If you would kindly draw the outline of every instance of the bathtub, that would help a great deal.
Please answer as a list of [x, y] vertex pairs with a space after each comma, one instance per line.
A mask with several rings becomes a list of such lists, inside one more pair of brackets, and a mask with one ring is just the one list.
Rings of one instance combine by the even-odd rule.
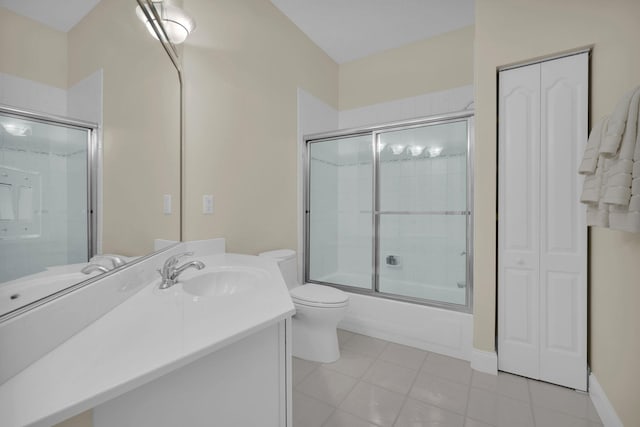
[[[365, 295], [347, 291], [350, 297], [348, 311], [339, 328], [414, 347], [465, 360], [471, 360], [473, 347], [473, 315], [441, 308]], [[465, 288], [447, 288], [421, 285], [402, 281], [388, 283], [387, 289], [391, 291], [393, 287], [413, 290], [418, 295], [423, 295], [427, 298], [459, 303], [464, 303]], [[322, 277], [322, 281], [344, 283], [365, 288], [369, 286], [370, 276], [339, 272]]]
[[[440, 301], [451, 303], [464, 305], [465, 301], [466, 291], [465, 287], [459, 288], [456, 284], [455, 287], [431, 285], [401, 280], [393, 280], [385, 279], [383, 292], [398, 295], [409, 295], [413, 297], [429, 300]], [[328, 283], [342, 284], [359, 287], [367, 289], [370, 288], [371, 275], [337, 272], [322, 277], [320, 281]]]

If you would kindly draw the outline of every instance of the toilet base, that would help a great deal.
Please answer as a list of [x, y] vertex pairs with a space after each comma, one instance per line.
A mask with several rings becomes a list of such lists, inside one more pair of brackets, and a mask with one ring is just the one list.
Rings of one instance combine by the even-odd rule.
[[[329, 363], [334, 362], [340, 358], [340, 353], [337, 335], [337, 324], [343, 318], [346, 311], [346, 307], [338, 308], [332, 308], [310, 309], [307, 307], [301, 308], [296, 306], [297, 311], [293, 318], [292, 327], [292, 353], [294, 357], [316, 362], [325, 363]], [[337, 311], [330, 314], [326, 311], [335, 311]]]

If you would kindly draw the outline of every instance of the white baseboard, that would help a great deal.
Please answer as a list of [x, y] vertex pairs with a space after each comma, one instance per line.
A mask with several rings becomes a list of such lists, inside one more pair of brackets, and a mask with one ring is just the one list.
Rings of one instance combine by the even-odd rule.
[[498, 365], [497, 354], [494, 350], [494, 352], [480, 350], [473, 348], [471, 355], [471, 368], [477, 371], [493, 375], [497, 375], [498, 371], [497, 367]]
[[608, 399], [604, 390], [597, 380], [593, 372], [589, 377], [589, 394], [595, 408], [604, 426], [605, 427], [624, 427], [613, 406]]

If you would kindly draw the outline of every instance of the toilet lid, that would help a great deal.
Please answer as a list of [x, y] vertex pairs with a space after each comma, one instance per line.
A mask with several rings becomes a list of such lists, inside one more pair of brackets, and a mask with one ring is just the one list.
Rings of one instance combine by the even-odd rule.
[[298, 301], [304, 304], [320, 303], [323, 304], [343, 304], [348, 301], [348, 295], [340, 290], [327, 286], [311, 284], [306, 284], [295, 288], [290, 291], [291, 296], [294, 301]]

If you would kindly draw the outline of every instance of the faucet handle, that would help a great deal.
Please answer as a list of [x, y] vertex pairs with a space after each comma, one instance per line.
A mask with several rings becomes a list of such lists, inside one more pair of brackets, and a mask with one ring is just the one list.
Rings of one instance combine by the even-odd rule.
[[185, 252], [183, 253], [177, 254], [170, 257], [165, 261], [164, 265], [164, 269], [166, 270], [175, 267], [180, 259], [184, 257], [192, 256], [195, 254], [192, 252]]
[[169, 258], [169, 261], [176, 263], [177, 263], [179, 259], [186, 257], [193, 256], [194, 254], [194, 252], [188, 251], [190, 252], [186, 252], [174, 255]]
[[115, 268], [126, 264], [126, 262], [121, 256], [113, 254], [103, 254], [104, 257], [110, 259], [113, 263]]

